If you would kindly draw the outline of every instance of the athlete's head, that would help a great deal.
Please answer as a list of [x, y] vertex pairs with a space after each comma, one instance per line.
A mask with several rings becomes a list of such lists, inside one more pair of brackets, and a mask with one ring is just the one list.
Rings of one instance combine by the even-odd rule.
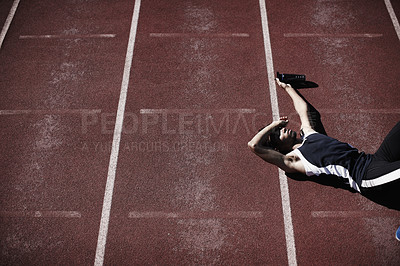
[[296, 132], [291, 130], [284, 127], [278, 127], [270, 134], [269, 143], [271, 147], [284, 154], [286, 154], [293, 150], [293, 147], [296, 143], [297, 138], [297, 134]]

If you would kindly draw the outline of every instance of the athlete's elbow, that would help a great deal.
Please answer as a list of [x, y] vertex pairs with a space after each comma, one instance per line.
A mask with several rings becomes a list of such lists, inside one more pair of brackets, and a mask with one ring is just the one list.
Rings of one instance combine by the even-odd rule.
[[256, 152], [256, 150], [257, 144], [251, 141], [248, 142], [248, 147], [251, 151]]
[[254, 153], [259, 156], [261, 156], [264, 152], [265, 154], [265, 149], [262, 147], [257, 143], [251, 141], [249, 142], [248, 143], [248, 148]]

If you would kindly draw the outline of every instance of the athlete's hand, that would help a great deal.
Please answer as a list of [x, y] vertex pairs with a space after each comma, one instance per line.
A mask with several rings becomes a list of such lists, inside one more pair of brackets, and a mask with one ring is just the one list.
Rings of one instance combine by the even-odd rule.
[[289, 84], [284, 83], [282, 82], [277, 78], [275, 79], [278, 85], [282, 88], [286, 90], [287, 88], [291, 88], [293, 87]]
[[281, 117], [280, 118], [280, 119], [276, 121], [274, 121], [275, 127], [286, 127], [286, 126], [289, 122], [288, 118], [287, 116], [283, 116]]

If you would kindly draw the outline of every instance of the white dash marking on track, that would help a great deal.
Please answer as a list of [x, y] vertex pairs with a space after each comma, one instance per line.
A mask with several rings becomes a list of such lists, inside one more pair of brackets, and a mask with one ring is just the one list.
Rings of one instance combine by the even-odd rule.
[[247, 33], [150, 33], [149, 36], [155, 38], [188, 38], [186, 37], [193, 38], [199, 37], [202, 38], [247, 38], [251, 36]]
[[0, 115], [15, 115], [36, 114], [41, 115], [44, 114], [86, 114], [101, 113], [101, 109], [66, 109], [40, 110], [29, 109], [25, 110], [0, 110]]
[[217, 113], [256, 113], [256, 109], [248, 109], [244, 108], [240, 109], [241, 108], [237, 109], [142, 109], [140, 110], [140, 114], [163, 114], [167, 113], [178, 114], [184, 113], [182, 114], [193, 113], [199, 114], [198, 113], [204, 114]]
[[3, 42], [10, 26], [15, 14], [20, 1], [21, 0], [15, 0], [6, 19], [5, 23], [0, 34], [0, 49], [1, 49]]
[[310, 215], [314, 218], [353, 218], [384, 217], [400, 217], [400, 214], [396, 212], [391, 212], [391, 213], [379, 211], [312, 211]]
[[360, 113], [365, 114], [400, 114], [400, 109], [359, 109], [355, 110], [337, 109], [320, 109], [318, 110], [320, 113], [329, 114], [356, 114]]
[[116, 36], [116, 34], [65, 34], [63, 35], [21, 35], [20, 34], [19, 39], [23, 40], [34, 39], [75, 39], [94, 38], [115, 38]]
[[[279, 119], [279, 113], [278, 100], [276, 91], [275, 78], [275, 74], [273, 65], [271, 44], [268, 24], [267, 15], [267, 11], [265, 3], [265, 0], [259, 0], [261, 14], [264, 45], [266, 60], [266, 64], [268, 75], [269, 86], [270, 92], [270, 99], [273, 117], [274, 121]], [[288, 264], [292, 266], [297, 265], [296, 251], [292, 219], [289, 194], [287, 177], [283, 171], [279, 169], [279, 175], [281, 195], [284, 222], [286, 243], [287, 249]]]
[[121, 135], [123, 127], [123, 122], [128, 88], [134, 48], [137, 30], [141, 0], [136, 0], [134, 6], [129, 37], [129, 40], [126, 55], [122, 81], [119, 101], [115, 125], [113, 139], [112, 147], [109, 164], [107, 178], [102, 211], [98, 237], [94, 265], [103, 265], [104, 261], [105, 249], [108, 231], [109, 223], [115, 179], [116, 174], [119, 150]]
[[0, 217], [7, 218], [19, 218], [23, 217], [32, 218], [81, 218], [82, 216], [80, 212], [76, 211], [0, 211]]
[[313, 37], [319, 38], [323, 37], [328, 38], [376, 38], [381, 37], [384, 35], [382, 34], [369, 33], [349, 34], [333, 34], [313, 33], [286, 33], [285, 32], [284, 37], [291, 38], [315, 38]]
[[263, 212], [259, 211], [247, 211], [225, 212], [175, 212], [153, 211], [133, 211], [128, 213], [128, 217], [134, 219], [156, 219], [160, 218], [171, 219], [243, 219], [260, 218], [264, 218]]
[[390, 0], [384, 0], [386, 7], [388, 11], [394, 27], [399, 40], [400, 40], [400, 25], [393, 8], [391, 4]]

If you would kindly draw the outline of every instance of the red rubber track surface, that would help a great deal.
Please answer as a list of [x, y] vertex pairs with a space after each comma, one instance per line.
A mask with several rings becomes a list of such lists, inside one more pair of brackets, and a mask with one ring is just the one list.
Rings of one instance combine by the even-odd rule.
[[[259, 1], [142, 0], [130, 76], [104, 259], [105, 265], [221, 265], [277, 265], [288, 264], [279, 175], [277, 168], [261, 161], [247, 149], [247, 143], [259, 128], [272, 120], [272, 116]], [[0, 140], [1, 144], [0, 229], [1, 265], [48, 264], [85, 265], [94, 263], [112, 142], [133, 10], [135, 1], [118, 0], [114, 1], [21, 1], [0, 51]], [[399, 74], [400, 42], [383, 0], [350, 1], [310, 0], [300, 2], [270, 0], [266, 2], [274, 69], [281, 72], [306, 74], [307, 78], [319, 84], [318, 88], [302, 90], [303, 95], [320, 111], [328, 134], [370, 153], [375, 152], [384, 137], [400, 118]], [[301, 182], [288, 178], [297, 264], [302, 265], [399, 265], [400, 243], [393, 237], [400, 223], [400, 213], [377, 204], [358, 194], [342, 189], [310, 182]], [[278, 89], [279, 113], [289, 116], [291, 128], [298, 130], [299, 122], [288, 96]], [[0, 24], [4, 24], [14, 1], [0, 1]], [[391, 1], [396, 15], [400, 16], [400, 1]], [[359, 34], [377, 34], [372, 37]]]

